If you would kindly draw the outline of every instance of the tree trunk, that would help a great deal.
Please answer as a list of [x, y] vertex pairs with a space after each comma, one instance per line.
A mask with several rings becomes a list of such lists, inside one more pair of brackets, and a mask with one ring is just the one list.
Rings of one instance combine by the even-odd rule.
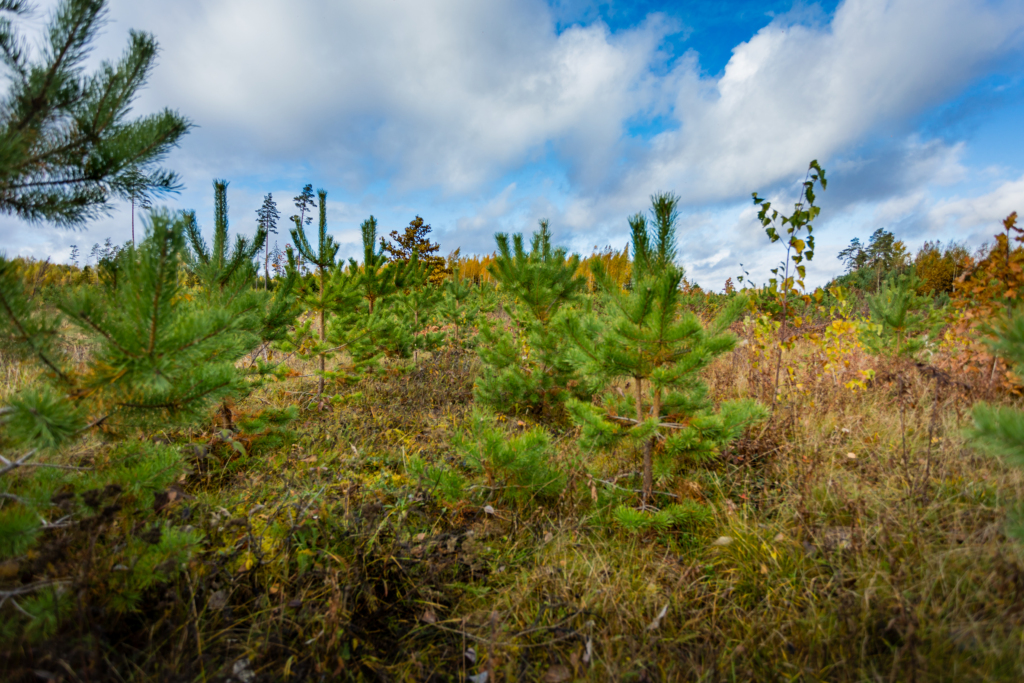
[[782, 301], [782, 320], [779, 332], [776, 370], [773, 391], [771, 411], [774, 417], [774, 411], [776, 407], [780, 378], [783, 350], [782, 346], [787, 328], [788, 315], [787, 298], [783, 294]]
[[[325, 342], [325, 311], [324, 272], [321, 267], [320, 272], [320, 339], [322, 346]], [[322, 352], [320, 355], [320, 374], [318, 392], [318, 397], [323, 394], [325, 382], [324, 378], [325, 366], [325, 357]]]
[[[657, 437], [657, 432], [646, 441], [644, 449], [644, 458], [643, 503], [648, 505], [653, 496], [653, 451]], [[651, 416], [657, 420], [660, 416], [660, 389], [654, 389], [653, 394]]]
[[[642, 478], [643, 476], [642, 493], [642, 502], [645, 506], [652, 496], [653, 488], [653, 438], [645, 443], [643, 447]], [[634, 377], [635, 385], [636, 418], [638, 429], [644, 418], [642, 401], [643, 397], [642, 384], [642, 378]]]

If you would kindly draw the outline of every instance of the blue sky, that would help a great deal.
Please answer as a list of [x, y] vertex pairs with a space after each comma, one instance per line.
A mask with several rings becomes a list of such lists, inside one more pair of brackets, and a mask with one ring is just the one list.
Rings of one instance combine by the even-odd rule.
[[[329, 0], [111, 0], [109, 23], [96, 46], [94, 62], [120, 54], [130, 28], [153, 31], [161, 45], [161, 61], [136, 107], [141, 113], [170, 105], [198, 124], [166, 163], [182, 174], [187, 189], [166, 203], [175, 208], [195, 208], [203, 228], [212, 228], [212, 178], [228, 178], [231, 229], [251, 233], [263, 194], [272, 192], [285, 218], [293, 213], [292, 198], [306, 182], [328, 190], [329, 228], [343, 244], [344, 256], [357, 255], [358, 223], [373, 213], [386, 231], [400, 229], [418, 214], [431, 224], [444, 251], [491, 252], [495, 231], [532, 231], [540, 218], [549, 218], [558, 240], [576, 251], [627, 244], [627, 215], [646, 209], [652, 192], [675, 191], [683, 198], [679, 256], [694, 280], [715, 290], [744, 267], [759, 282], [782, 255], [756, 224], [751, 191], [790, 203], [811, 158], [826, 166], [831, 184], [819, 201], [818, 255], [807, 270], [810, 283], [821, 284], [841, 270], [835, 254], [851, 240], [885, 226], [915, 249], [924, 241], [957, 239], [976, 247], [991, 236], [1006, 213], [1024, 209], [1024, 7], [1020, 0], [847, 0], [843, 2], [588, 2], [581, 0], [381, 0], [372, 3]], [[71, 246], [129, 239], [130, 215], [123, 207], [81, 232], [64, 232], [0, 216], [0, 242], [8, 253], [66, 260]], [[285, 220], [277, 242], [288, 242]]]

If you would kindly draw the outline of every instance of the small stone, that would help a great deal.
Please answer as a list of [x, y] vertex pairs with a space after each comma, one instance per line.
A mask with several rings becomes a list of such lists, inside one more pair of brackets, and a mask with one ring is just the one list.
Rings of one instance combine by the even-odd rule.
[[572, 675], [568, 668], [564, 665], [555, 665], [550, 667], [542, 679], [546, 683], [562, 683], [571, 679]]
[[733, 542], [733, 538], [726, 536], [722, 536], [715, 540], [712, 544], [712, 546], [721, 547], [729, 545]]
[[222, 589], [211, 594], [207, 604], [208, 607], [213, 610], [221, 610], [228, 604], [228, 592]]
[[242, 683], [251, 683], [255, 678], [255, 673], [253, 670], [248, 658], [242, 658], [234, 663], [232, 670], [232, 677]]

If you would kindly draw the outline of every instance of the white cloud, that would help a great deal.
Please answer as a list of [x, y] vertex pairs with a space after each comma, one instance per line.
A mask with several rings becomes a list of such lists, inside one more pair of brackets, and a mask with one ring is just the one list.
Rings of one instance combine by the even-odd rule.
[[521, 211], [514, 193], [517, 188], [516, 183], [510, 183], [496, 195], [474, 209], [471, 215], [462, 215], [455, 220], [455, 228], [443, 234], [446, 242], [460, 246], [464, 254], [487, 252], [493, 249], [493, 234], [507, 230], [507, 220], [511, 214], [516, 214]]
[[1001, 222], [1012, 212], [1024, 212], [1024, 175], [1016, 179], [1004, 182], [990, 192], [978, 196], [963, 198], [949, 198], [938, 202], [927, 214], [928, 221], [937, 229], [950, 229], [958, 231], [966, 235], [981, 231], [987, 239], [999, 231]]
[[366, 183], [383, 176], [405, 188], [435, 187], [457, 193], [474, 190], [509, 169], [545, 153], [548, 144], [563, 145], [594, 165], [609, 164], [627, 119], [651, 104], [659, 84], [649, 69], [660, 60], [658, 47], [670, 25], [654, 17], [635, 29], [611, 35], [603, 23], [572, 27], [557, 35], [549, 8], [539, 0], [357, 2], [290, 2], [283, 0], [185, 0], [172, 6], [122, 1], [113, 3], [119, 26], [140, 25], [156, 31], [164, 54], [152, 81], [152, 104], [172, 102], [204, 127], [196, 133], [210, 144], [204, 152], [267, 161], [307, 159], [333, 176]]
[[802, 173], [811, 158], [825, 160], [850, 148], [881, 129], [902, 132], [913, 116], [961, 90], [995, 58], [1020, 47], [1024, 5], [1010, 2], [986, 3], [957, 0], [848, 0], [839, 6], [831, 23], [824, 26], [789, 25], [782, 17], [736, 48], [720, 80], [704, 82], [691, 73], [681, 77], [674, 112], [681, 128], [655, 137], [648, 165], [638, 165], [631, 174], [630, 186], [679, 187], [690, 201], [703, 202], [735, 197]]

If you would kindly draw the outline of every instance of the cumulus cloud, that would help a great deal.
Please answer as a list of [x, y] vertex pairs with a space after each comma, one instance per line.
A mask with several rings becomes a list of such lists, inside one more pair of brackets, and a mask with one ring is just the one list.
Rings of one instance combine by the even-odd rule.
[[811, 158], [824, 160], [841, 153], [881, 129], [903, 132], [913, 116], [963, 88], [997, 57], [1020, 47], [1024, 5], [1006, 2], [985, 3], [956, 0], [848, 0], [839, 6], [829, 25], [788, 24], [783, 16], [737, 47], [721, 78], [703, 81], [693, 72], [677, 75], [678, 91], [672, 111], [680, 127], [654, 137], [648, 162], [635, 167], [629, 179], [632, 185], [680, 187], [689, 201], [703, 202], [737, 196], [770, 185], [803, 171]]
[[[561, 159], [578, 193], [644, 196], [654, 187], [676, 187], [695, 203], [734, 197], [796, 173], [810, 159], [839, 153], [879, 126], [896, 125], [966, 85], [993, 58], [1019, 42], [1024, 10], [1016, 3], [981, 4], [964, 0], [846, 0], [829, 23], [806, 25], [783, 15], [736, 48], [721, 78], [703, 78], [697, 54], [689, 53], [671, 63], [661, 48], [664, 37], [682, 27], [657, 14], [631, 29], [612, 34], [600, 20], [556, 32], [552, 10], [540, 0], [359, 3], [313, 2], [295, 4], [281, 0], [185, 0], [168, 7], [118, 0], [111, 9], [118, 25], [156, 28], [165, 54], [146, 102], [173, 103], [200, 122], [205, 157], [220, 155], [250, 172], [301, 159], [340, 181], [363, 187], [383, 177], [401, 190], [436, 188], [447, 193], [470, 194], [514, 169], [553, 153]], [[628, 138], [629, 123], [663, 116], [675, 127], [649, 140]]]
[[215, 151], [271, 161], [307, 159], [338, 178], [365, 185], [383, 176], [404, 189], [431, 187], [457, 193], [473, 190], [511, 168], [542, 155], [549, 144], [565, 145], [575, 157], [600, 165], [610, 162], [625, 121], [651, 104], [659, 87], [650, 67], [661, 59], [659, 45], [671, 25], [655, 16], [633, 29], [612, 35], [603, 23], [575, 26], [557, 34], [549, 7], [539, 0], [450, 0], [446, 2], [292, 2], [284, 0], [184, 0], [171, 6], [116, 1], [112, 13], [121, 24], [156, 28], [165, 56], [152, 81], [153, 102], [173, 101], [205, 128], [199, 132]]
[[929, 221], [936, 229], [950, 229], [958, 232], [965, 236], [974, 235], [979, 231], [987, 238], [998, 232], [1001, 221], [1013, 211], [1024, 212], [1024, 175], [1016, 179], [1004, 182], [990, 192], [976, 196], [964, 198], [948, 198], [940, 201], [926, 213]]

